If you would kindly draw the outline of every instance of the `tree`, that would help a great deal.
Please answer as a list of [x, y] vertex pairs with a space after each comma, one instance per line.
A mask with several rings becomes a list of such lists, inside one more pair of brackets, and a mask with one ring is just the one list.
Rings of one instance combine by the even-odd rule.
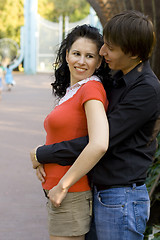
[[0, 12], [3, 10], [6, 0], [1, 0], [0, 3]]
[[53, 12], [55, 11], [54, 2], [49, 0], [39, 0], [38, 3], [38, 13], [44, 18], [51, 21], [53, 20]]
[[86, 0], [80, 0], [82, 1], [76, 0], [59, 0], [61, 1], [53, 0], [39, 0], [38, 3], [38, 10], [39, 14], [48, 20], [55, 22], [58, 22], [59, 20], [60, 15], [64, 16], [62, 17], [69, 16], [71, 22], [79, 21], [80, 20], [84, 18], [89, 14], [90, 6]]
[[154, 24], [157, 41], [151, 60], [151, 64], [152, 68], [156, 75], [160, 78], [160, 69], [159, 65], [160, 53], [160, 33], [159, 29], [160, 25], [160, 19], [159, 15], [160, 1], [158, 0], [87, 0], [94, 9], [96, 12], [101, 22], [102, 26], [104, 26], [107, 20], [117, 13], [127, 9], [133, 9], [138, 10], [142, 12], [147, 15], [149, 15], [152, 20]]
[[40, 0], [38, 3], [38, 10], [39, 14], [48, 20], [55, 22], [57, 22], [59, 21], [59, 17], [62, 16], [63, 26], [63, 39], [65, 35], [65, 17], [68, 16], [69, 16], [69, 20], [72, 22], [78, 21], [84, 18], [88, 15], [89, 15], [90, 7], [90, 6], [86, 0], [80, 0], [82, 1], [76, 0], [59, 0], [61, 1], [53, 0]]
[[97, 15], [99, 18], [102, 25], [103, 27], [108, 19], [109, 19], [118, 12], [119, 12], [119, 5], [118, 5], [116, 0], [106, 1], [108, 0], [87, 0], [90, 4], [97, 14]]
[[23, 6], [23, 0], [13, 0], [15, 1], [9, 0], [1, 0], [0, 5], [0, 16], [1, 14], [0, 23], [1, 27], [0, 32], [0, 38], [10, 38], [14, 40], [18, 43], [20, 42], [20, 27], [24, 25]]
[[[85, 0], [59, 0], [61, 1], [53, 0], [38, 0], [38, 13], [43, 17], [51, 21], [58, 22], [59, 16], [61, 15], [66, 16], [67, 14], [70, 18], [70, 21], [74, 22], [82, 19], [86, 17], [89, 13], [90, 7], [89, 3]], [[14, 40], [18, 43], [20, 43], [20, 27], [24, 25], [24, 0], [0, 0], [0, 27], [1, 25], [0, 32], [0, 39], [3, 38], [10, 38]]]

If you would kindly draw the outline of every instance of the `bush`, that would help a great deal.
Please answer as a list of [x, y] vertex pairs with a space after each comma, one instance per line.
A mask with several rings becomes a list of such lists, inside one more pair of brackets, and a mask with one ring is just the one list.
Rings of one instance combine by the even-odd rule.
[[[160, 230], [160, 134], [159, 132], [157, 139], [158, 143], [158, 147], [156, 152], [154, 161], [148, 172], [148, 176], [146, 180], [146, 185], [149, 192], [150, 199], [151, 201], [150, 218], [147, 224], [146, 232], [145, 235], [145, 239], [147, 240], [149, 235], [152, 234], [153, 227], [156, 226], [156, 229], [159, 229], [160, 232]], [[160, 240], [160, 233], [159, 231], [158, 233], [154, 234], [153, 232], [154, 238], [151, 238], [149, 239]]]

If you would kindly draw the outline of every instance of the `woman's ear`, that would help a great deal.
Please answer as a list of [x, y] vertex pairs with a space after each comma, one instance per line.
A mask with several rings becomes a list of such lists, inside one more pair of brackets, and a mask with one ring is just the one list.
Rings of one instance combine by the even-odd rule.
[[66, 61], [68, 64], [68, 54], [69, 54], [67, 49], [66, 52]]
[[102, 62], [102, 57], [99, 57], [99, 59], [96, 69], [97, 70], [100, 66]]

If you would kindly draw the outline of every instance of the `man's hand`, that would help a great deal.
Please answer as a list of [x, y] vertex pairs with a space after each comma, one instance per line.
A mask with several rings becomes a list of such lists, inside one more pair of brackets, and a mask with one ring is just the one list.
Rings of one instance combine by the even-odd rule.
[[37, 161], [36, 156], [36, 152], [37, 148], [36, 148], [32, 150], [31, 149], [30, 156], [33, 168], [36, 169], [39, 165], [40, 167], [40, 163]]

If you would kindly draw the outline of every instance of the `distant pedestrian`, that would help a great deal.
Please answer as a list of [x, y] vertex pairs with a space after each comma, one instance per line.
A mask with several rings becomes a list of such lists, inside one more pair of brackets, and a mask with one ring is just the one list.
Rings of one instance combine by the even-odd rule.
[[5, 69], [5, 73], [6, 71], [5, 76], [5, 81], [9, 92], [10, 90], [11, 92], [11, 87], [15, 85], [15, 83], [13, 79], [12, 70], [10, 67], [10, 65], [9, 63]]
[[3, 96], [1, 96], [3, 88], [3, 79], [4, 73], [4, 69], [1, 63], [0, 64], [0, 101], [2, 97]]

